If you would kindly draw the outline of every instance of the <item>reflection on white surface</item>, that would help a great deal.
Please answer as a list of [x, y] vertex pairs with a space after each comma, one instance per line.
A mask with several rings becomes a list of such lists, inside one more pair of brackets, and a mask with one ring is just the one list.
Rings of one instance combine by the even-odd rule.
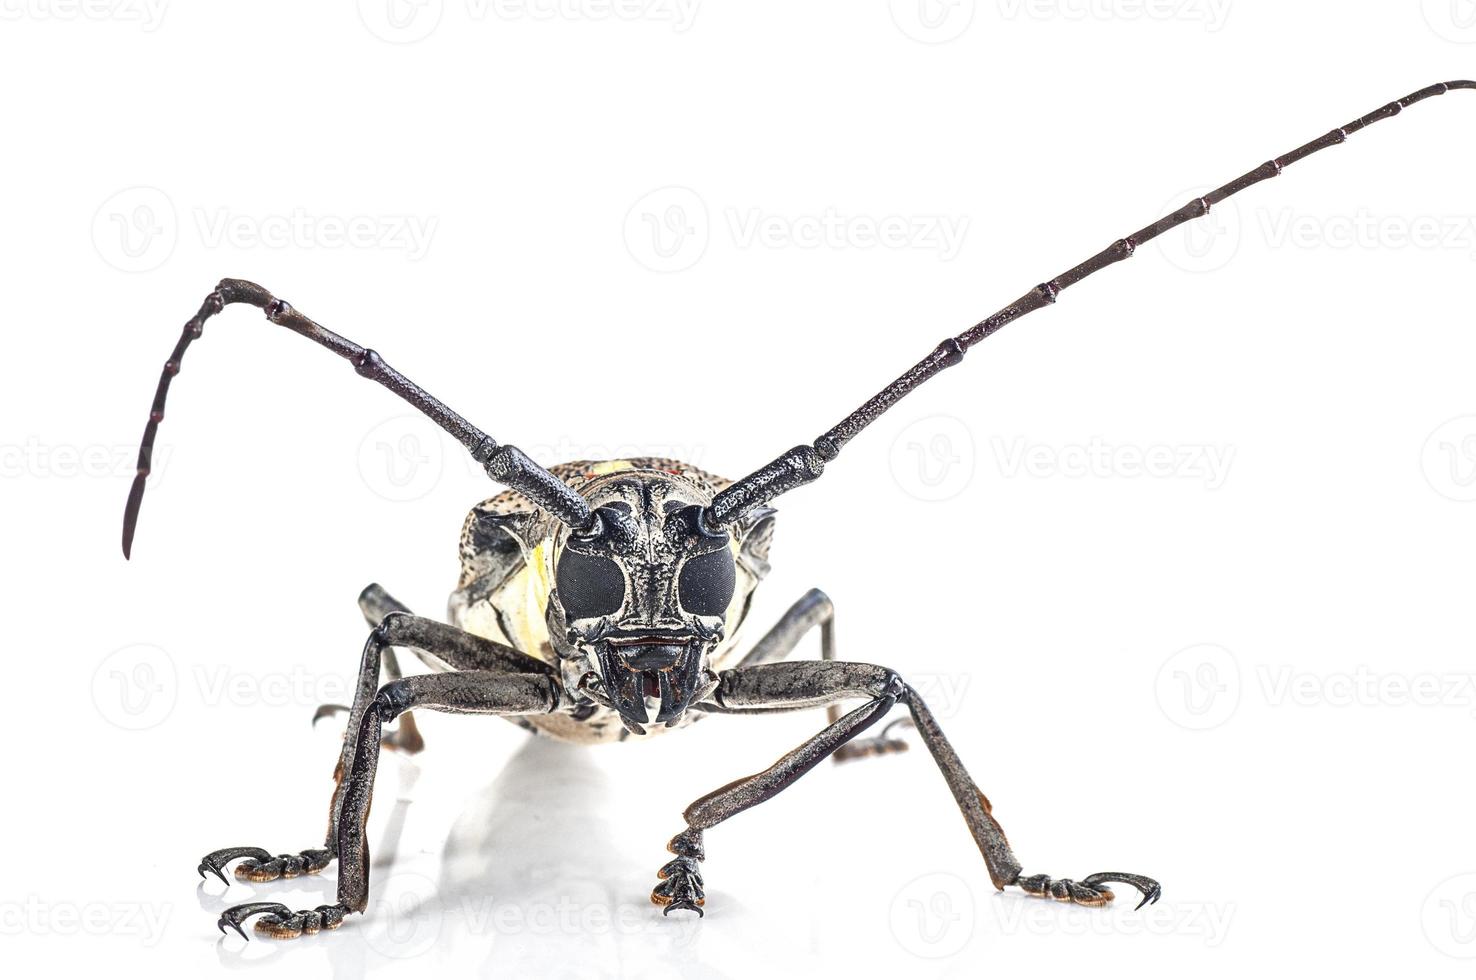
[[474, 797], [454, 823], [441, 855], [436, 887], [445, 913], [438, 942], [459, 959], [463, 952], [487, 974], [506, 976], [564, 976], [721, 977], [727, 974], [703, 967], [700, 955], [701, 921], [690, 915], [665, 917], [644, 898], [655, 880], [655, 840], [622, 840], [603, 811], [612, 798], [610, 778], [585, 749], [530, 737], [492, 784]]
[[[439, 801], [419, 810], [415, 792], [425, 770], [444, 776], [456, 747], [441, 742], [413, 761], [386, 752], [382, 759], [371, 826], [371, 900], [366, 915], [352, 915], [340, 931], [284, 942], [255, 938], [245, 946], [233, 935], [217, 941], [218, 963], [229, 968], [327, 959], [337, 977], [454, 968], [456, 975], [564, 977], [719, 978], [742, 975], [747, 967], [780, 955], [814, 963], [813, 952], [794, 943], [807, 929], [795, 927], [796, 911], [785, 896], [774, 895], [773, 920], [768, 923], [723, 892], [721, 931], [711, 931], [712, 921], [678, 913], [667, 917], [647, 899], [658, 866], [669, 858], [661, 844], [681, 826], [677, 817], [657, 828], [641, 827], [621, 805], [620, 773], [632, 764], [644, 771], [643, 746], [620, 747], [627, 758], [528, 736], [491, 782], [467, 796], [448, 830]], [[214, 884], [200, 886], [200, 906], [210, 915], [243, 901], [278, 901], [305, 908], [331, 899], [334, 875], [248, 887], [233, 884], [227, 897]]]
[[[397, 976], [624, 978], [656, 980], [849, 975], [916, 977], [973, 977], [985, 963], [1028, 964], [1044, 942], [1081, 968], [1089, 965], [1099, 944], [1141, 943], [1150, 936], [1217, 949], [1236, 908], [1234, 901], [1213, 895], [1202, 902], [1165, 901], [1139, 913], [1130, 903], [1103, 910], [1081, 909], [994, 890], [943, 781], [925, 751], [815, 769], [774, 800], [744, 812], [706, 835], [707, 917], [662, 913], [648, 898], [683, 807], [698, 796], [767, 764], [823, 717], [803, 713], [773, 718], [714, 718], [677, 736], [590, 748], [536, 738], [487, 720], [430, 715], [421, 722], [429, 748], [414, 758], [383, 754], [368, 831], [372, 861], [369, 908], [335, 932], [290, 941], [207, 939], [209, 920], [231, 904], [267, 900], [307, 909], [332, 898], [335, 874], [258, 886], [205, 882], [199, 889], [202, 919], [182, 917], [178, 927], [201, 944], [212, 941], [216, 962], [230, 969], [266, 966], [274, 975]], [[297, 824], [303, 797], [329, 788], [318, 778], [312, 785], [282, 785], [280, 808], [254, 807], [232, 825]], [[1050, 868], [1093, 870], [1111, 843], [1083, 833], [1056, 842]], [[304, 753], [304, 772], [333, 758], [333, 732], [322, 732], [321, 744]]]

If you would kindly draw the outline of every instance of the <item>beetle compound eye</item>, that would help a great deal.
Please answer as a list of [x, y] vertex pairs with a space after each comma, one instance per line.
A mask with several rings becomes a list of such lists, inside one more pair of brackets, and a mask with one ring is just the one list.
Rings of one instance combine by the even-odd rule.
[[685, 611], [693, 615], [720, 616], [725, 613], [735, 588], [735, 565], [730, 551], [725, 547], [687, 559], [681, 570], [678, 579], [678, 594], [681, 605]]
[[560, 558], [556, 574], [557, 595], [570, 619], [582, 619], [614, 614], [622, 606], [625, 590], [624, 577], [618, 564], [608, 557], [565, 551]]

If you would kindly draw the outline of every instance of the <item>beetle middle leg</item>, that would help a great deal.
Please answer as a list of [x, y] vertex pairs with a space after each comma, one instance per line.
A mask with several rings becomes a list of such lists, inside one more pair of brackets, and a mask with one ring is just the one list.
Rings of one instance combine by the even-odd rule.
[[551, 713], [567, 704], [559, 680], [545, 671], [521, 673], [475, 670], [407, 677], [382, 686], [362, 712], [346, 741], [346, 777], [341, 783], [339, 812], [329, 839], [335, 839], [340, 865], [335, 903], [295, 911], [280, 903], [252, 902], [228, 908], [217, 921], [222, 933], [228, 926], [247, 939], [242, 926], [251, 916], [262, 915], [254, 927], [258, 934], [284, 939], [338, 927], [350, 912], [362, 912], [367, 908], [370, 860], [366, 830], [384, 725], [414, 708], [457, 713], [515, 716]]
[[922, 699], [891, 669], [860, 663], [823, 661], [760, 664], [723, 671], [709, 709], [731, 713], [789, 710], [832, 704], [845, 699], [866, 698], [866, 703], [850, 711], [760, 773], [741, 778], [693, 802], [683, 813], [688, 826], [667, 844], [676, 857], [662, 868], [651, 899], [668, 913], [675, 908], [701, 912], [704, 899], [700, 863], [704, 857], [703, 832], [733, 816], [776, 795], [879, 720], [899, 702], [907, 706], [918, 731], [950, 789], [997, 889], [1015, 885], [1029, 894], [1085, 905], [1104, 905], [1114, 898], [1110, 883], [1128, 883], [1144, 894], [1140, 905], [1157, 901], [1162, 889], [1152, 878], [1119, 872], [1097, 873], [1079, 881], [1042, 875], [1025, 876], [984, 794], [978, 789]]
[[211, 872], [228, 884], [224, 871], [229, 862], [244, 858], [233, 872], [239, 880], [258, 883], [322, 872], [336, 856], [339, 811], [342, 802], [344, 779], [355, 753], [355, 735], [379, 688], [382, 657], [394, 646], [409, 648], [423, 658], [428, 657], [443, 670], [549, 674], [552, 669], [544, 663], [498, 643], [461, 631], [453, 626], [394, 610], [370, 633], [363, 650], [356, 688], [340, 757], [334, 772], [335, 789], [330, 800], [328, 829], [323, 846], [292, 853], [275, 854], [263, 848], [243, 846], [223, 848], [205, 855], [197, 869], [202, 877]]
[[[374, 628], [393, 612], [410, 613], [410, 609], [376, 583], [372, 583], [360, 593], [358, 604], [369, 626]], [[410, 754], [416, 754], [424, 749], [424, 743], [413, 714], [408, 712], [399, 719], [395, 728], [383, 736], [384, 747]], [[394, 647], [386, 647], [382, 653], [381, 681], [399, 680], [403, 676]], [[322, 719], [351, 712], [350, 706], [337, 704], [323, 704], [316, 709], [312, 721], [315, 726]], [[445, 669], [443, 665], [427, 661], [435, 669]]]
[[[835, 661], [835, 609], [832, 601], [821, 589], [811, 589], [792, 605], [779, 620], [738, 663], [739, 668], [785, 659], [805, 636], [818, 625], [820, 632], [821, 659], [825, 661]], [[900, 718], [885, 727], [879, 736], [850, 741], [841, 746], [831, 757], [836, 763], [903, 752], [909, 749], [908, 742], [892, 735], [893, 730], [913, 725], [911, 718]], [[826, 708], [828, 721], [834, 725], [842, 715], [839, 704], [831, 703]]]

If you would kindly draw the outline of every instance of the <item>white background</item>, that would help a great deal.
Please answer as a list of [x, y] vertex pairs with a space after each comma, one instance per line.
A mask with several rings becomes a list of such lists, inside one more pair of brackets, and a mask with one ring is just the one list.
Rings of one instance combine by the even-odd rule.
[[1232, 976], [1293, 961], [1386, 974], [1461, 975], [1476, 954], [1476, 847], [1471, 839], [1476, 503], [1475, 93], [1453, 92], [1313, 157], [1005, 330], [857, 438], [819, 483], [783, 498], [772, 576], [758, 596], [750, 640], [811, 585], [836, 598], [842, 656], [892, 665], [924, 689], [1030, 872], [1139, 871], [1165, 883], [1159, 906], [1088, 911], [996, 892], [926, 753], [819, 769], [782, 797], [708, 834], [708, 918], [664, 920], [646, 897], [687, 801], [766, 763], [819, 727], [821, 715], [712, 720], [671, 738], [588, 751], [538, 744], [497, 720], [425, 717], [426, 753], [383, 766], [371, 827], [376, 904], [339, 932], [283, 945], [216, 935], [218, 910], [253, 898], [309, 907], [329, 898], [334, 876], [266, 887], [195, 885], [199, 855], [235, 843], [292, 851], [319, 842], [337, 741], [307, 721], [318, 702], [342, 700], [366, 630], [353, 599], [371, 579], [433, 616], [453, 583], [463, 513], [493, 490], [454, 446], [329, 354], [238, 307], [213, 320], [176, 383], [132, 563], [117, 548], [121, 512], [156, 375], [185, 320], [220, 276], [251, 277], [386, 358], [491, 433], [543, 460], [661, 451], [735, 477], [825, 429], [946, 336], [1209, 187], [1429, 82], [1476, 74], [1476, 14], [1469, 3], [1120, 0], [780, 3], [402, 0], [335, 4], [0, 0], [0, 73], [6, 92], [2, 587], [8, 622], [0, 940], [11, 967], [174, 977], [263, 964], [275, 975], [652, 977], [1066, 975]]

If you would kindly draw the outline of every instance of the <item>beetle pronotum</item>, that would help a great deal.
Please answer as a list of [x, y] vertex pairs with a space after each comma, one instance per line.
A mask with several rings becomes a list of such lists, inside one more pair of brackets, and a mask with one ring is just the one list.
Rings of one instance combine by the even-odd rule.
[[[1024, 874], [993, 814], [921, 698], [890, 668], [835, 660], [832, 603], [816, 589], [806, 594], [742, 656], [732, 639], [765, 572], [774, 516], [769, 501], [816, 478], [851, 439], [909, 392], [962, 359], [966, 351], [1005, 325], [1055, 301], [1062, 290], [1133, 254], [1137, 247], [1290, 165], [1422, 100], [1476, 84], [1465, 80], [1430, 85], [1273, 159], [1125, 237], [934, 348], [927, 356], [813, 442], [797, 446], [738, 481], [723, 480], [676, 460], [640, 459], [569, 463], [546, 469], [509, 444], [501, 445], [365, 348], [319, 325], [254, 283], [226, 278], [212, 291], [184, 329], [158, 384], [124, 518], [123, 551], [129, 555], [167, 392], [188, 347], [210, 317], [236, 302], [261, 308], [269, 321], [303, 335], [350, 361], [359, 374], [390, 389], [457, 439], [506, 491], [472, 509], [462, 532], [462, 576], [451, 601], [451, 625], [415, 616], [373, 584], [359, 600], [370, 625], [335, 781], [328, 832], [322, 847], [277, 855], [257, 847], [229, 847], [206, 855], [198, 871], [220, 876], [233, 860], [238, 879], [260, 882], [322, 871], [335, 857], [340, 863], [336, 901], [298, 912], [279, 903], [251, 902], [226, 910], [218, 925], [238, 930], [251, 915], [260, 934], [286, 938], [338, 927], [349, 913], [366, 909], [369, 883], [365, 827], [381, 745], [415, 752], [422, 746], [410, 710], [497, 714], [559, 739], [591, 743], [653, 734], [711, 713], [745, 714], [826, 706], [828, 725], [767, 769], [724, 786], [689, 805], [651, 898], [666, 910], [703, 911], [703, 833], [726, 819], [779, 793], [821, 761], [896, 751], [907, 744], [886, 735], [858, 738], [900, 702], [950, 788], [996, 886], [1090, 906], [1112, 901], [1111, 883], [1130, 884], [1150, 903], [1161, 895], [1156, 880], [1111, 871], [1076, 880]], [[804, 635], [818, 626], [823, 654], [819, 661], [785, 660]], [[433, 672], [402, 677], [392, 654], [395, 646], [412, 650]], [[844, 714], [839, 703], [863, 702]]]

